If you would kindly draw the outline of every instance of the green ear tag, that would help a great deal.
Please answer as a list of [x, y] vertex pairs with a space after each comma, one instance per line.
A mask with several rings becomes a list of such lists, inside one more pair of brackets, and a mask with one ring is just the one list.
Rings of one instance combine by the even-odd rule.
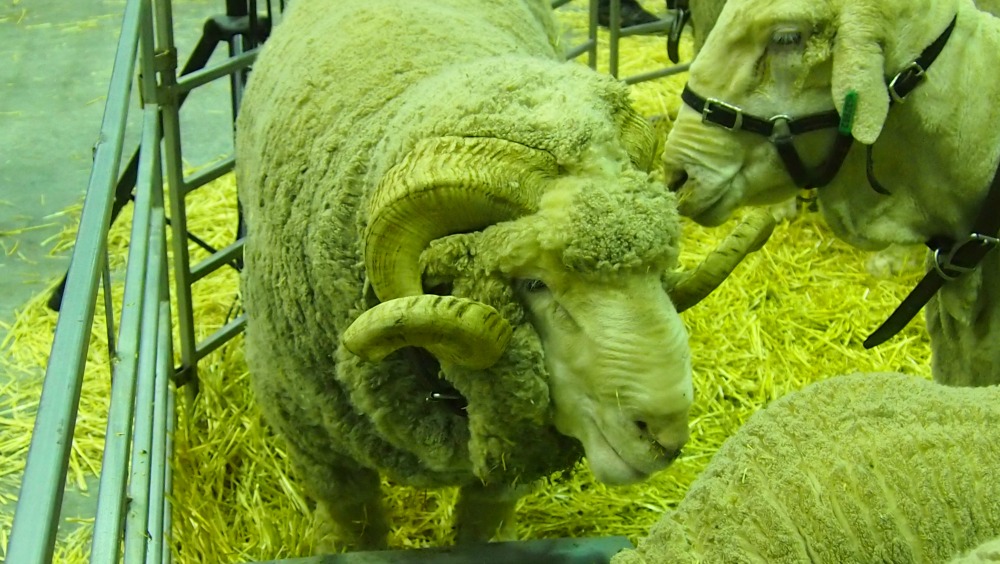
[[851, 135], [854, 120], [855, 116], [858, 96], [856, 90], [850, 90], [845, 96], [845, 98], [838, 128], [839, 133], [846, 135]]

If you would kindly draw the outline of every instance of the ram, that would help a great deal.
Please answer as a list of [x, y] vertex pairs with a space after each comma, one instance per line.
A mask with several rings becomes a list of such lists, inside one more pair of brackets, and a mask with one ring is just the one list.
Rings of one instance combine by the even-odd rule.
[[247, 317], [246, 352], [257, 399], [268, 422], [284, 437], [304, 488], [348, 542], [360, 547], [384, 547], [388, 523], [380, 501], [380, 476], [420, 487], [461, 486], [456, 515], [458, 541], [512, 536], [514, 500], [532, 480], [572, 466], [584, 452], [595, 476], [608, 483], [634, 482], [670, 464], [685, 442], [692, 391], [687, 335], [677, 312], [711, 291], [746, 254], [762, 245], [774, 223], [760, 216], [746, 222], [695, 270], [676, 270], [680, 230], [674, 197], [650, 179], [653, 137], [646, 123], [631, 107], [626, 86], [576, 63], [564, 63], [548, 3], [542, 0], [446, 1], [381, 0], [295, 1], [252, 69], [237, 124], [237, 180], [248, 227], [243, 288]]
[[986, 562], [997, 544], [978, 546], [1000, 536], [1000, 478], [995, 471], [1000, 462], [1000, 434], [993, 423], [1000, 415], [1000, 387], [969, 388], [945, 386], [919, 377], [890, 373], [858, 373], [830, 378], [784, 396], [754, 415], [721, 447], [675, 510], [666, 513], [634, 550], [616, 555], [612, 564], [750, 563], [847, 562], [941, 563], [974, 549], [974, 554], [961, 562]]
[[[696, 52], [701, 48], [716, 22], [727, 0], [688, 0], [692, 30], [693, 43]], [[1000, 14], [1000, 0], [976, 0], [975, 4], [979, 9], [995, 15]], [[625, 5], [623, 1], [623, 10]]]
[[971, 0], [837, 0], [817, 4], [803, 0], [729, 0], [691, 68], [682, 109], [665, 145], [665, 174], [671, 189], [679, 193], [679, 211], [706, 225], [718, 225], [738, 206], [771, 203], [792, 197], [799, 187], [816, 187], [822, 213], [837, 236], [861, 248], [879, 249], [891, 245], [929, 244], [935, 251], [926, 280], [866, 344], [873, 347], [900, 328], [930, 299], [926, 312], [936, 380], [958, 386], [997, 383], [1000, 286], [990, 281], [1000, 273], [1000, 253], [992, 252], [1000, 225], [1000, 182], [990, 189], [1000, 158], [1000, 130], [992, 126], [1000, 116], [997, 105], [973, 102], [973, 96], [1000, 94], [988, 77], [1000, 60], [1000, 19], [978, 10]]

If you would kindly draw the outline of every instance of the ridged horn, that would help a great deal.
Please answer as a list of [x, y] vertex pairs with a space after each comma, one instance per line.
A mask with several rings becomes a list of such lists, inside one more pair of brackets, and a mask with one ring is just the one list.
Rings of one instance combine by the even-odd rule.
[[558, 173], [557, 161], [550, 153], [517, 143], [495, 138], [440, 137], [421, 141], [403, 160], [384, 175], [370, 203], [370, 216], [364, 239], [364, 254], [368, 277], [377, 296], [382, 301], [423, 293], [418, 258], [432, 240], [451, 234], [476, 231], [498, 222], [513, 219], [536, 211], [541, 194], [540, 184]]
[[747, 215], [734, 229], [696, 268], [682, 275], [672, 289], [668, 292], [678, 312], [685, 310], [701, 301], [720, 285], [747, 255], [760, 249], [772, 234], [776, 221], [767, 209], [758, 209]]
[[650, 123], [644, 118], [632, 110], [624, 110], [619, 118], [620, 122], [621, 140], [633, 164], [642, 171], [650, 172], [657, 157], [656, 153], [657, 139]]
[[424, 347], [440, 361], [474, 369], [483, 369], [495, 364], [508, 346], [512, 333], [511, 325], [493, 308], [477, 301], [452, 296], [421, 295], [395, 299], [381, 303], [363, 313], [342, 335], [342, 343], [350, 351], [368, 361], [379, 361], [398, 349], [408, 346]]

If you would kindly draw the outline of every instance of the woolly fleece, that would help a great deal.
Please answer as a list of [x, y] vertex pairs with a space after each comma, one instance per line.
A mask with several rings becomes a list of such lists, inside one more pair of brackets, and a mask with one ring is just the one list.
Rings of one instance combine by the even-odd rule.
[[[676, 262], [678, 227], [675, 201], [635, 166], [652, 162], [650, 137], [629, 103], [627, 87], [580, 65], [561, 63], [547, 2], [483, 1], [475, 11], [462, 2], [341, 1], [334, 10], [317, 1], [297, 0], [269, 40], [251, 76], [238, 123], [237, 176], [249, 231], [243, 287], [248, 316], [247, 353], [257, 398], [268, 419], [289, 443], [304, 481], [321, 498], [351, 495], [350, 479], [374, 480], [369, 469], [378, 469], [394, 480], [421, 487], [464, 484], [476, 479], [488, 483], [522, 483], [569, 466], [583, 454], [578, 442], [556, 433], [549, 424], [551, 408], [540, 342], [496, 265], [514, 247], [530, 243], [557, 249], [565, 266], [603, 276], [628, 268], [666, 268]], [[480, 372], [452, 368], [442, 371], [420, 351], [402, 350], [376, 364], [363, 362], [339, 346], [338, 335], [362, 312], [378, 302], [366, 284], [360, 234], [367, 224], [368, 200], [379, 179], [421, 139], [438, 136], [499, 137], [551, 152], [566, 177], [553, 182], [571, 210], [554, 205], [546, 220], [503, 223], [477, 233], [450, 236], [435, 242], [423, 257], [428, 279], [439, 275], [453, 282], [452, 293], [493, 305], [515, 326], [511, 347], [495, 366]], [[427, 394], [442, 387], [440, 376], [469, 400], [468, 419], [444, 402], [426, 402]], [[437, 24], [444, 20], [474, 31], [456, 36]], [[579, 178], [623, 179], [598, 186]], [[476, 240], [492, 236], [487, 246]]]
[[887, 373], [857, 373], [816, 383], [779, 399], [756, 414], [723, 445], [675, 511], [666, 514], [636, 549], [618, 554], [613, 564], [710, 562], [714, 563], [871, 562], [943, 562], [1000, 534], [1000, 442], [995, 423], [1000, 417], [1000, 387], [962, 388], [944, 386], [917, 377]]

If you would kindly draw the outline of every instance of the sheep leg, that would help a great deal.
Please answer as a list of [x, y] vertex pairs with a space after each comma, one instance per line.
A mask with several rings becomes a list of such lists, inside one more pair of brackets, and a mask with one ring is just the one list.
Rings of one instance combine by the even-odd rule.
[[388, 521], [384, 510], [379, 474], [348, 459], [338, 458], [334, 464], [329, 460], [319, 460], [296, 449], [291, 451], [291, 459], [307, 493], [317, 504], [315, 515], [319, 525], [318, 551], [325, 553], [337, 552], [337, 546], [346, 546], [352, 549], [365, 550], [387, 549]]
[[515, 508], [517, 500], [524, 494], [520, 489], [507, 486], [485, 486], [478, 482], [461, 486], [455, 512], [456, 543], [461, 544], [487, 542], [494, 539], [500, 541], [509, 541], [517, 539]]

